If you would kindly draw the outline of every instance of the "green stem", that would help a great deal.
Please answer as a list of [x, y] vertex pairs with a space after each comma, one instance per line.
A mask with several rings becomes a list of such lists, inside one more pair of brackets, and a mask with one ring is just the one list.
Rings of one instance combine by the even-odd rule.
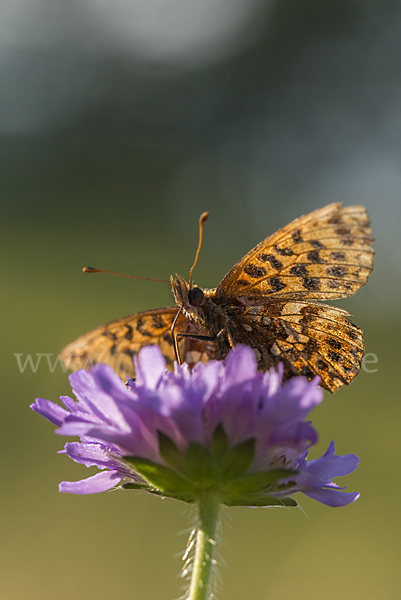
[[198, 503], [199, 523], [197, 532], [195, 558], [193, 568], [188, 600], [207, 600], [210, 598], [209, 593], [209, 588], [213, 564], [214, 564], [213, 557], [216, 544], [216, 532], [218, 520], [219, 509], [221, 501], [219, 495], [212, 492], [205, 492], [199, 499]]

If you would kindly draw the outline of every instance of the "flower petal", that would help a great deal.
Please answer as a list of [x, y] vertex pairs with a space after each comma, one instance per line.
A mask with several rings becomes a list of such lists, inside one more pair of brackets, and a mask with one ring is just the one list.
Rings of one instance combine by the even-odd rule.
[[344, 492], [337, 490], [331, 489], [317, 488], [311, 491], [304, 490], [303, 493], [307, 496], [320, 502], [331, 507], [340, 507], [345, 506], [350, 504], [359, 498], [360, 494], [357, 492], [352, 493], [350, 492]]
[[151, 390], [155, 390], [166, 368], [166, 362], [158, 346], [146, 346], [141, 350], [139, 362], [135, 356], [136, 381], [137, 385], [146, 387]]
[[227, 356], [225, 363], [226, 372], [223, 385], [223, 390], [235, 386], [251, 379], [254, 377], [257, 371], [257, 365], [255, 355], [253, 351], [250, 347], [242, 345], [237, 345]]
[[[360, 461], [358, 457], [354, 454], [342, 455], [335, 455], [335, 445], [333, 440], [329, 445], [329, 446], [325, 454], [321, 457], [317, 459], [309, 461], [306, 465], [306, 471], [308, 475], [308, 478], [321, 481], [330, 481], [334, 478], [350, 474], [356, 469]], [[306, 455], [303, 460], [306, 461]]]
[[30, 405], [31, 409], [45, 417], [49, 421], [58, 426], [62, 424], [67, 416], [70, 414], [69, 412], [58, 405], [48, 400], [40, 398], [37, 398], [34, 403]]
[[59, 486], [59, 491], [61, 492], [79, 494], [92, 494], [106, 491], [112, 488], [121, 481], [122, 477], [117, 471], [103, 471], [91, 477], [74, 482], [61, 482]]
[[[110, 456], [111, 448], [99, 443], [85, 443], [74, 442], [65, 444], [65, 450], [68, 456], [76, 462], [79, 463], [84, 464], [88, 467], [95, 465], [102, 469], [105, 468], [115, 468], [115, 462]], [[119, 452], [120, 456], [122, 454], [120, 450]]]

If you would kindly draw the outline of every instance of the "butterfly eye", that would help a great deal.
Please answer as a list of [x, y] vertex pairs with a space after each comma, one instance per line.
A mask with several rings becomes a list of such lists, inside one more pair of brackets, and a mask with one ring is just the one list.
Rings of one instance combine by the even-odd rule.
[[204, 298], [204, 293], [201, 288], [197, 287], [193, 287], [195, 288], [190, 289], [188, 293], [188, 300], [190, 305], [196, 307], [200, 307], [203, 302]]

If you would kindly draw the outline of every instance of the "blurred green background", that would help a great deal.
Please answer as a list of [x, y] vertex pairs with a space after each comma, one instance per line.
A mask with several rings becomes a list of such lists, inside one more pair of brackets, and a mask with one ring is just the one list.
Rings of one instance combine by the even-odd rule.
[[370, 282], [355, 297], [339, 302], [365, 331], [366, 351], [378, 357], [350, 386], [331, 396], [311, 415], [321, 440], [310, 456], [318, 458], [335, 438], [338, 454], [357, 453], [362, 461], [356, 472], [347, 478], [348, 491], [360, 490], [362, 498], [347, 508], [331, 509], [306, 498], [298, 498], [304, 510], [225, 510], [219, 575], [223, 581], [219, 600], [262, 600], [293, 596], [300, 600], [349, 598], [400, 599], [400, 519], [397, 512], [399, 495], [400, 350], [401, 98], [401, 3], [397, 0], [174, 0], [80, 0], [0, 0], [0, 189], [2, 389], [1, 599], [6, 600], [34, 599], [174, 599], [182, 594], [181, 557], [194, 516], [182, 504], [127, 492], [81, 497], [58, 493], [59, 480], [75, 480], [92, 473], [58, 453], [66, 440], [53, 434], [54, 427], [27, 408], [37, 395], [54, 400], [71, 389], [59, 363], [52, 374], [43, 357], [35, 373], [28, 364], [21, 374], [15, 355], [51, 354], [53, 362], [64, 345], [99, 324], [136, 311], [173, 304], [168, 284], [81, 274], [81, 267], [89, 265], [147, 277], [167, 278], [177, 272], [187, 277], [197, 244], [197, 219], [203, 210], [211, 212], [194, 281], [211, 288], [252, 246], [290, 220], [333, 201], [366, 205], [372, 218], [377, 256]]

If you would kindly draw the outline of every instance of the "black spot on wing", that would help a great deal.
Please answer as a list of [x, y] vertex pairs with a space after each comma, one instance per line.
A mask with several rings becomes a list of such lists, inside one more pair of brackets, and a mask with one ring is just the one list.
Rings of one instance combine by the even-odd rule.
[[335, 339], [336, 338], [329, 338], [328, 340], [327, 338], [327, 343], [333, 348], [338, 350], [342, 348], [342, 345], [340, 341]]
[[308, 366], [304, 365], [301, 369], [300, 371], [301, 375], [307, 377], [308, 379], [312, 379], [315, 375], [315, 374]]
[[278, 292], [285, 288], [286, 284], [283, 283], [280, 278], [276, 277], [273, 277], [268, 280], [268, 282], [272, 290], [272, 292]]
[[332, 266], [328, 268], [327, 267], [327, 272], [330, 276], [337, 277], [342, 277], [346, 275], [348, 271], [349, 270], [345, 267], [341, 266]]
[[137, 323], [137, 329], [142, 335], [150, 337], [152, 336], [152, 333], [147, 330], [145, 324], [145, 320], [142, 318], [138, 318]]
[[309, 240], [309, 242], [314, 248], [318, 250], [325, 249], [326, 247], [323, 243], [318, 240], [314, 239], [316, 240]]
[[166, 325], [161, 315], [153, 315], [152, 318], [152, 326], [156, 329], [160, 329], [165, 327]]
[[301, 235], [301, 230], [299, 229], [292, 233], [292, 238], [295, 244], [301, 243], [304, 241]]
[[354, 243], [354, 239], [350, 236], [345, 237], [341, 238], [340, 243], [345, 246], [352, 246]]
[[133, 334], [133, 328], [131, 325], [127, 324], [125, 324], [125, 326], [127, 329], [127, 330], [124, 336], [127, 340], [132, 340]]
[[307, 254], [307, 258], [311, 263], [318, 264], [326, 263], [327, 261], [323, 259], [320, 255], [318, 250], [312, 250], [314, 251], [309, 251]]
[[296, 276], [305, 277], [309, 275], [309, 274], [305, 266], [303, 265], [293, 265], [295, 266], [291, 267], [290, 272], [291, 275]]
[[341, 363], [341, 356], [337, 353], [333, 351], [329, 351], [328, 354], [329, 359], [334, 362], [339, 363]]
[[109, 339], [113, 341], [117, 341], [117, 335], [113, 332], [107, 330], [102, 332], [102, 335], [109, 338]]
[[337, 213], [336, 212], [333, 216], [328, 219], [328, 224], [337, 225], [341, 224], [343, 223], [341, 214]]
[[330, 253], [330, 258], [334, 261], [339, 261], [341, 262], [346, 260], [346, 255], [344, 252], [340, 251], [335, 251]]
[[320, 286], [319, 279], [315, 277], [305, 277], [303, 280], [303, 286], [306, 290], [311, 291], [316, 291], [320, 289]]
[[263, 262], [267, 262], [268, 261], [272, 267], [276, 270], [281, 270], [283, 266], [282, 262], [277, 259], [273, 254], [267, 254], [263, 253], [257, 256], [258, 259]]
[[251, 277], [255, 279], [261, 278], [262, 277], [266, 275], [266, 271], [263, 267], [259, 267], [253, 264], [249, 264], [244, 268], [244, 272]]
[[133, 350], [129, 348], [124, 348], [123, 353], [124, 354], [132, 358], [132, 357], [136, 355], [136, 352]]
[[274, 246], [274, 248], [275, 252], [281, 256], [292, 256], [294, 253], [291, 248], [281, 248], [277, 246]]
[[335, 230], [335, 233], [340, 236], [344, 236], [352, 234], [351, 233], [351, 229], [348, 227], [340, 227]]
[[359, 337], [358, 333], [351, 329], [349, 329], [347, 330], [347, 334], [349, 338], [349, 339], [354, 340], [358, 339]]
[[162, 336], [163, 340], [167, 342], [170, 346], [172, 346], [174, 342], [173, 341], [171, 333], [168, 331], [166, 331]]

